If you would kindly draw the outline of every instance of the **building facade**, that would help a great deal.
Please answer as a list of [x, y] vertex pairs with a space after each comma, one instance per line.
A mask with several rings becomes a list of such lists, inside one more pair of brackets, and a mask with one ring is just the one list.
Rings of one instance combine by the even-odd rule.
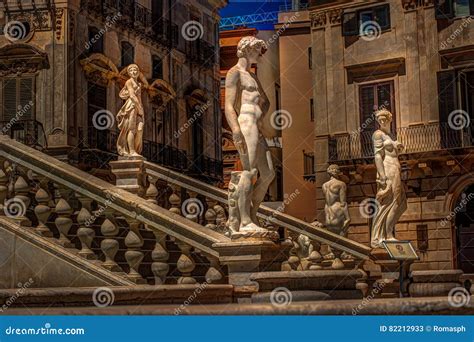
[[116, 157], [117, 130], [114, 117], [124, 102], [118, 95], [127, 78], [126, 67], [134, 62], [139, 66], [145, 115], [143, 155], [149, 160], [187, 173], [217, 184], [222, 180], [221, 119], [219, 100], [218, 36], [219, 8], [225, 5], [226, 1], [141, 1], [81, 0], [59, 1], [45, 0], [41, 1], [4, 1], [0, 8], [0, 22], [3, 29], [0, 38], [0, 60], [2, 89], [1, 100], [3, 104], [1, 116], [3, 132], [19, 139], [27, 139], [51, 153], [100, 174], [108, 175], [104, 167], [109, 159]]
[[396, 238], [403, 240], [411, 240], [419, 251], [420, 261], [413, 265], [414, 269], [443, 269], [458, 268], [472, 274], [474, 257], [472, 239], [474, 232], [474, 169], [473, 160], [474, 132], [472, 124], [474, 118], [472, 81], [474, 61], [474, 27], [471, 22], [474, 9], [468, 1], [425, 1], [394, 0], [390, 1], [312, 1], [309, 10], [311, 20], [312, 74], [314, 106], [314, 142], [316, 201], [302, 209], [310, 213], [315, 212], [319, 221], [324, 222], [324, 199], [321, 186], [327, 180], [326, 169], [329, 164], [341, 165], [348, 188], [348, 201], [352, 222], [348, 237], [368, 245], [373, 214], [368, 206], [376, 194], [376, 173], [373, 156], [372, 134], [377, 127], [374, 116], [376, 110], [384, 108], [393, 113], [392, 133], [406, 148], [401, 156], [402, 176], [408, 195], [408, 208], [396, 226]]

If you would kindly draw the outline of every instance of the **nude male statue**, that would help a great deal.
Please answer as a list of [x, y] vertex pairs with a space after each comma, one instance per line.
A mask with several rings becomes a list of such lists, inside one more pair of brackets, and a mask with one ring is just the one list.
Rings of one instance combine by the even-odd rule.
[[[251, 65], [257, 63], [267, 48], [265, 42], [252, 36], [242, 38], [238, 44], [237, 51], [238, 63], [228, 71], [225, 83], [225, 115], [233, 134], [233, 140], [239, 154], [244, 171], [240, 176], [239, 184], [241, 184], [236, 201], [240, 218], [240, 230], [262, 230], [257, 219], [257, 211], [266, 194], [268, 187], [274, 178], [275, 174], [271, 157], [266, 141], [261, 132], [262, 119], [269, 109], [269, 102], [256, 75], [251, 72]], [[248, 187], [248, 177], [252, 177], [251, 182], [252, 186]]]
[[338, 234], [345, 236], [350, 223], [350, 219], [348, 211], [348, 207], [346, 201], [346, 191], [347, 187], [345, 183], [338, 178], [340, 178], [341, 172], [338, 165], [333, 165], [328, 166], [327, 172], [330, 176], [330, 180], [323, 184], [322, 187], [326, 202], [325, 209], [326, 223], [326, 227], [330, 230]]

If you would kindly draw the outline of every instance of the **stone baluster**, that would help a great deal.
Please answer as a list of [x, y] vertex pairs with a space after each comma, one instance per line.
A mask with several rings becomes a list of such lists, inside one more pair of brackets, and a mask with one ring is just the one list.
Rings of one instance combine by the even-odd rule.
[[73, 221], [71, 217], [73, 210], [67, 201], [63, 198], [59, 198], [56, 205], [55, 210], [56, 215], [57, 213], [57, 217], [55, 220], [55, 224], [60, 234], [58, 242], [64, 247], [69, 248], [73, 248], [76, 246], [68, 239], [67, 235], [71, 227], [72, 227]]
[[81, 243], [81, 249], [78, 254], [82, 257], [86, 259], [98, 259], [94, 253], [91, 248], [93, 241], [95, 237], [95, 231], [91, 226], [95, 223], [96, 216], [91, 214], [92, 208], [92, 204], [93, 200], [82, 195], [83, 194], [76, 193], [76, 197], [77, 197], [81, 204], [81, 208], [78, 214], [76, 219], [79, 226], [77, 231], [77, 235]]
[[206, 227], [213, 230], [217, 230], [216, 219], [217, 219], [217, 215], [214, 209], [215, 204], [216, 206], [216, 201], [209, 198], [206, 198], [207, 208], [205, 215], [205, 221]]
[[38, 225], [36, 228], [36, 232], [42, 236], [47, 237], [52, 237], [53, 235], [46, 224], [47, 223], [52, 211], [51, 207], [49, 205], [50, 201], [50, 197], [47, 191], [44, 190], [40, 185], [35, 195], [35, 197], [37, 204], [34, 209], [35, 214], [38, 220]]
[[224, 279], [224, 276], [221, 270], [220, 265], [218, 258], [211, 256], [208, 255], [207, 257], [210, 263], [210, 266], [208, 270], [205, 275], [206, 282], [210, 284], [215, 284], [222, 283]]
[[191, 255], [191, 249], [192, 247], [187, 244], [183, 242], [177, 241], [177, 244], [180, 249], [182, 254], [180, 256], [177, 262], [177, 268], [180, 273], [181, 271], [181, 276], [178, 280], [178, 284], [194, 284], [198, 281], [190, 275], [195, 268], [195, 263]]
[[111, 207], [107, 207], [104, 212], [105, 217], [106, 217], [101, 226], [101, 232], [104, 237], [101, 243], [101, 249], [105, 257], [105, 261], [103, 262], [102, 266], [111, 271], [116, 272], [122, 271], [120, 267], [115, 261], [115, 257], [118, 251], [119, 247], [119, 242], [115, 239], [119, 232], [119, 229], [114, 216], [114, 211]]
[[127, 235], [125, 239], [125, 243], [127, 250], [125, 253], [125, 258], [130, 268], [129, 272], [127, 276], [129, 279], [138, 284], [141, 283], [146, 283], [145, 279], [143, 279], [139, 272], [139, 267], [144, 257], [144, 253], [140, 250], [143, 245], [143, 239], [139, 231], [140, 222], [132, 218], [125, 218], [129, 226], [129, 230]]
[[5, 216], [6, 214], [6, 210], [4, 205], [6, 199], [8, 195], [8, 188], [9, 178], [2, 168], [0, 168], [0, 216]]
[[224, 208], [224, 207], [219, 204], [215, 204], [213, 208], [216, 214], [216, 223], [217, 231], [224, 233], [229, 236], [230, 236], [230, 232], [227, 227], [227, 219], [226, 212]]
[[168, 258], [169, 260], [169, 254], [166, 247], [166, 234], [155, 230], [153, 232], [155, 236], [156, 240], [156, 244], [151, 256], [153, 261], [151, 268], [153, 273], [155, 277], [155, 285], [160, 285], [165, 284], [166, 278], [169, 271]]
[[31, 201], [29, 196], [30, 186], [22, 176], [18, 176], [14, 184], [13, 189], [14, 197], [9, 199], [5, 203], [5, 212], [6, 216], [14, 219], [19, 225], [29, 227], [31, 226], [31, 221], [26, 217], [26, 213]]
[[148, 176], [149, 184], [145, 192], [145, 199], [149, 202], [154, 204], [158, 203], [156, 199], [158, 195], [158, 191], [156, 186], [155, 185], [156, 180], [153, 178]]
[[171, 206], [169, 210], [170, 211], [178, 215], [182, 215], [181, 208], [181, 201], [180, 192], [180, 187], [175, 185], [170, 185], [171, 189], [172, 189], [172, 193], [169, 198], [169, 202]]

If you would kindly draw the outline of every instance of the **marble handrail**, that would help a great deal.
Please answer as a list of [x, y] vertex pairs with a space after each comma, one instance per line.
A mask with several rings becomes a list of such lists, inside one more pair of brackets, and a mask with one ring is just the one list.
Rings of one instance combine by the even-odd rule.
[[[312, 240], [329, 245], [330, 247], [350, 254], [357, 258], [365, 260], [369, 258], [371, 248], [367, 246], [349, 239], [333, 233], [323, 228], [319, 228], [301, 220], [281, 212], [262, 205], [258, 213], [259, 217], [266, 219], [270, 217], [272, 223], [278, 225], [298, 234], [303, 234], [307, 236]], [[227, 192], [223, 190], [182, 174], [149, 162], [145, 162], [145, 167], [147, 175], [157, 178], [169, 183], [197, 193], [227, 206]]]

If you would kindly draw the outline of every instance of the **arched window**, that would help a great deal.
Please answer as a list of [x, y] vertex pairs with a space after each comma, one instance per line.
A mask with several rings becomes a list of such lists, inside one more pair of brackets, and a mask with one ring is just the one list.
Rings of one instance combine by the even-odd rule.
[[134, 63], [134, 46], [127, 42], [122, 42], [121, 45], [121, 63], [122, 67], [124, 67]]

